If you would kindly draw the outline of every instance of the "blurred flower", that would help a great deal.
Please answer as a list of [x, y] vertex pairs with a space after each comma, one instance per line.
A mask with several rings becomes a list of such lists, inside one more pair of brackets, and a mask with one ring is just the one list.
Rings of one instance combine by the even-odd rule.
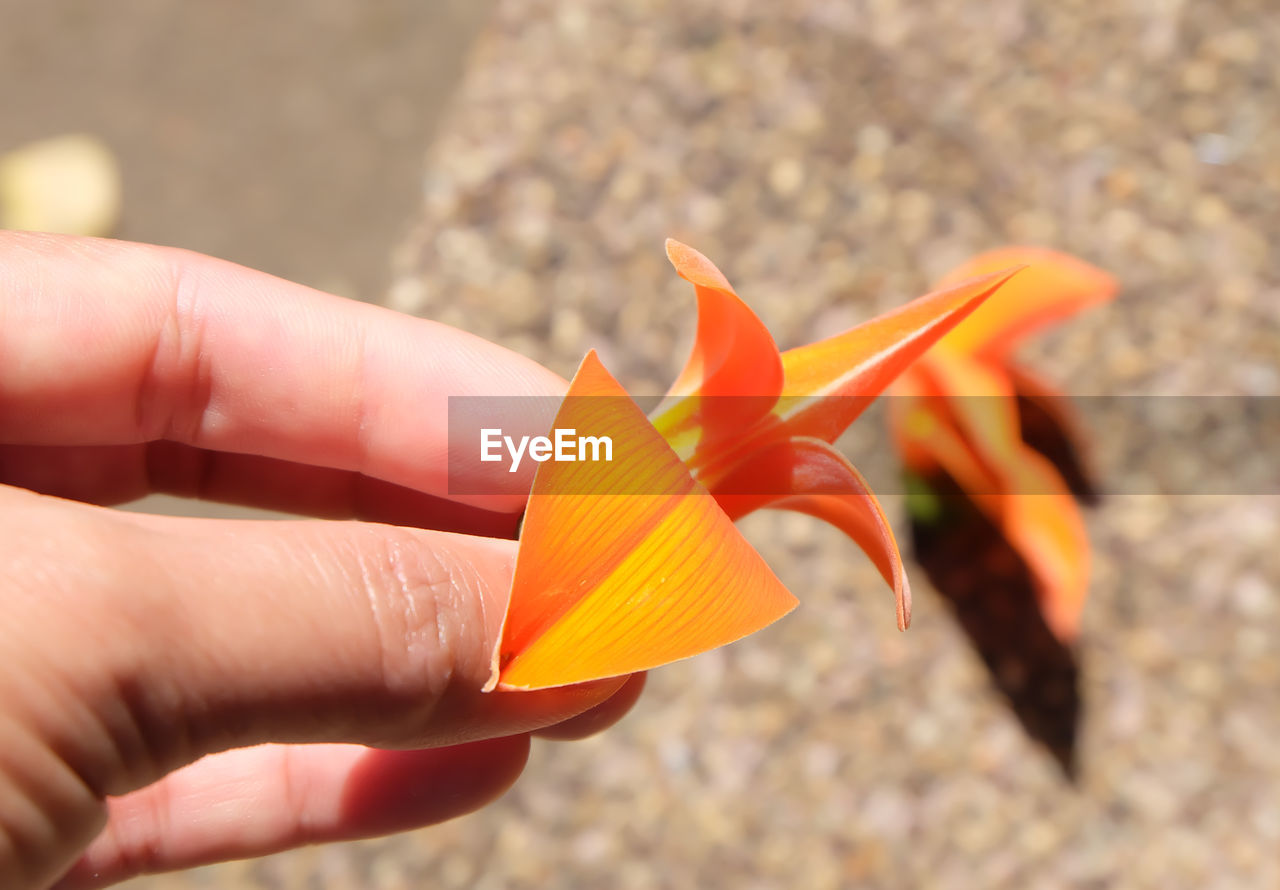
[[1027, 565], [1047, 625], [1060, 640], [1068, 643], [1076, 637], [1088, 584], [1090, 551], [1081, 515], [1067, 483], [1052, 461], [1025, 442], [1017, 400], [1022, 399], [1054, 423], [1069, 441], [1077, 428], [1064, 395], [1012, 359], [1013, 350], [1026, 335], [1088, 306], [1111, 299], [1117, 289], [1114, 280], [1100, 269], [1051, 250], [1011, 247], [981, 255], [943, 279], [944, 284], [1012, 265], [1026, 265], [1018, 277], [935, 345], [894, 384], [889, 408], [895, 441], [908, 469], [917, 476], [916, 518], [928, 520], [928, 479], [945, 472], [987, 517]]
[[114, 154], [99, 138], [85, 134], [71, 134], [28, 143], [0, 156], [0, 228], [100, 236], [111, 235], [119, 219], [121, 200], [121, 174]]
[[793, 608], [796, 601], [736, 529], [732, 521], [760, 507], [791, 508], [835, 523], [866, 551], [895, 593], [899, 627], [910, 622], [910, 595], [897, 545], [878, 502], [854, 467], [830, 444], [902, 370], [969, 314], [1014, 273], [1008, 271], [953, 285], [827, 340], [780, 354], [769, 332], [709, 260], [685, 245], [669, 240], [667, 254], [680, 275], [696, 286], [699, 324], [692, 354], [664, 400], [648, 419], [591, 352], [583, 361], [555, 418], [554, 430], [573, 430], [615, 443], [611, 461], [553, 461], [540, 464], [526, 511], [508, 609], [489, 688], [544, 688], [650, 669], [725, 644], [762, 628]]

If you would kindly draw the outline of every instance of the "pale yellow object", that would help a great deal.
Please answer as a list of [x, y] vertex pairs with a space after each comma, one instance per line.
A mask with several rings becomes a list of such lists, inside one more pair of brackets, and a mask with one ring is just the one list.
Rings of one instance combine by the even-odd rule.
[[121, 201], [121, 178], [116, 158], [101, 140], [87, 134], [71, 134], [29, 143], [0, 156], [0, 228], [87, 235], [108, 235], [113, 231], [119, 218]]

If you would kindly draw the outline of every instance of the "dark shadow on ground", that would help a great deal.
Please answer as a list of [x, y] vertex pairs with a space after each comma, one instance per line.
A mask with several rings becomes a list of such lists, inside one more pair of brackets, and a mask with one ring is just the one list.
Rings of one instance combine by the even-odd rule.
[[[1076, 653], [1053, 635], [1040, 610], [1032, 577], [1021, 557], [951, 479], [942, 475], [927, 480], [936, 513], [925, 519], [914, 515], [911, 526], [914, 555], [933, 585], [947, 602], [1028, 736], [1045, 748], [1072, 782], [1078, 776], [1077, 743], [1082, 706]], [[1096, 504], [1100, 496], [1079, 447], [1051, 413], [1029, 399], [1019, 399], [1018, 406], [1023, 440], [1052, 461], [1074, 495], [1086, 504]]]
[[911, 526], [914, 555], [935, 589], [944, 597], [1028, 736], [1045, 748], [1072, 781], [1078, 770], [1076, 749], [1081, 706], [1078, 665], [1074, 653], [1055, 638], [1041, 615], [1030, 575], [1020, 557], [979, 510], [948, 478], [930, 479], [941, 511], [929, 523], [913, 519]]

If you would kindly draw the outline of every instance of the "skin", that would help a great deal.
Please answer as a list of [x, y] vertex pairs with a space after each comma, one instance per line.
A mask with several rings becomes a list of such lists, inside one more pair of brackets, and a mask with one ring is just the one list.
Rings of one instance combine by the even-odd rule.
[[[537, 692], [480, 693], [500, 631], [514, 562], [514, 534], [530, 475], [495, 473], [494, 494], [451, 501], [446, 473], [448, 395], [563, 395], [566, 382], [532, 362], [456, 329], [331, 296], [191, 252], [118, 242], [0, 232], [0, 726], [0, 887], [90, 889], [143, 873], [269, 853], [308, 843], [379, 835], [436, 823], [476, 809], [506, 791], [524, 766], [532, 734], [572, 740], [607, 727], [631, 707], [644, 681], [640, 676]], [[106, 507], [156, 491], [273, 508], [318, 519], [275, 521], [187, 519], [123, 513]]]

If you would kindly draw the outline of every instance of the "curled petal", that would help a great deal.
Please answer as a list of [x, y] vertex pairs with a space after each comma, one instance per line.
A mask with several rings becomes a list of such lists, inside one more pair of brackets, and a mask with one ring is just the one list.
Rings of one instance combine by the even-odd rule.
[[654, 413], [654, 423], [686, 460], [696, 448], [710, 447], [716, 442], [734, 434], [768, 414], [782, 390], [783, 373], [781, 359], [771, 334], [751, 309], [738, 297], [725, 277], [704, 255], [685, 245], [670, 239], [665, 243], [668, 256], [679, 275], [695, 285], [698, 305], [697, 334], [691, 355], [664, 402]]
[[782, 353], [784, 376], [783, 395], [774, 410], [790, 435], [815, 437], [833, 442], [891, 382], [936, 342], [947, 334], [1020, 271], [1016, 268], [968, 280], [930, 294], [836, 336]]
[[879, 503], [861, 475], [845, 457], [825, 442], [817, 439], [791, 439], [778, 442], [750, 455], [718, 483], [713, 492], [727, 514], [736, 519], [763, 507], [787, 509], [812, 515], [838, 527], [866, 552], [895, 594], [898, 627], [905, 631], [911, 616], [911, 595], [899, 549], [891, 527]]
[[666, 246], [668, 257], [679, 275], [695, 285], [699, 315], [696, 339], [690, 358], [670, 390], [671, 396], [682, 397], [697, 393], [712, 396], [755, 396], [776, 398], [782, 390], [783, 370], [776, 344], [765, 325], [734, 291], [725, 277], [705, 256], [687, 245], [668, 239]]
[[1014, 265], [1024, 265], [1026, 269], [974, 314], [972, 318], [946, 337], [946, 345], [952, 349], [995, 361], [1003, 361], [1021, 337], [1043, 326], [1068, 316], [1086, 307], [1112, 299], [1117, 289], [1116, 281], [1102, 270], [1071, 256], [1045, 248], [1009, 247], [982, 254], [943, 278], [943, 285]]
[[612, 440], [612, 461], [546, 461], [540, 465], [526, 512], [508, 609], [489, 687], [533, 689], [565, 685], [645, 670], [720, 646], [764, 627], [795, 607], [795, 600], [594, 355], [589, 353], [578, 370], [554, 426]]

